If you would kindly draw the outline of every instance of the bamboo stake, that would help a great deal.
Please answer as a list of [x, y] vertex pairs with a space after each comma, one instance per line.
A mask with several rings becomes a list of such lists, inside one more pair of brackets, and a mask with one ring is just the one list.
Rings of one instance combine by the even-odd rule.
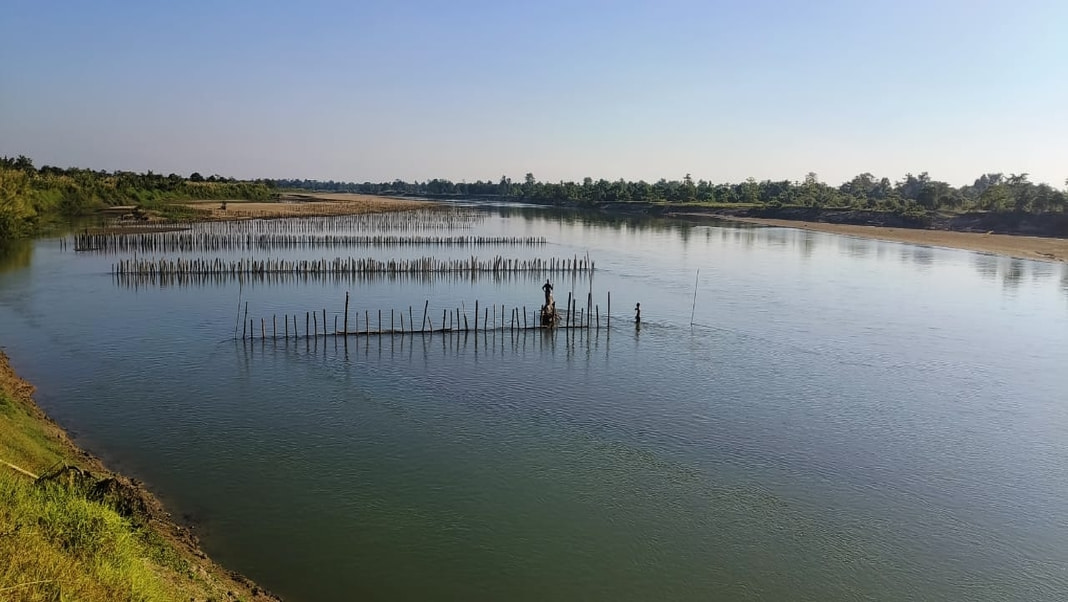
[[691, 320], [690, 325], [693, 326], [694, 320], [695, 311], [697, 294], [698, 290], [699, 280], [700, 268], [697, 268], [697, 274], [695, 280], [695, 287], [694, 296], [691, 313]]

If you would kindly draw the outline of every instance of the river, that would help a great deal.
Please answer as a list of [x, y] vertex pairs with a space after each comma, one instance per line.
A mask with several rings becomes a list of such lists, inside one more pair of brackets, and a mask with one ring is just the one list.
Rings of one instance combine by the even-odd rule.
[[[207, 553], [289, 600], [409, 599], [758, 600], [1068, 600], [1068, 266], [805, 231], [730, 223], [599, 217], [540, 208], [487, 207], [465, 235], [546, 237], [540, 247], [275, 251], [269, 257], [422, 256], [590, 257], [597, 265], [593, 277], [553, 277], [558, 302], [573, 291], [584, 307], [589, 293], [602, 323], [589, 331], [462, 333], [302, 340], [233, 340], [238, 316], [246, 302], [257, 326], [278, 316], [326, 310], [330, 320], [343, 311], [346, 290], [362, 330], [378, 311], [421, 314], [427, 300], [436, 324], [443, 310], [538, 306], [542, 296], [539, 276], [223, 282], [192, 286], [126, 285], [108, 274], [116, 255], [74, 253], [53, 237], [35, 241], [0, 260], [0, 342], [21, 374], [39, 386], [39, 405], [113, 468], [144, 480], [177, 513], [199, 525]], [[640, 329], [632, 323], [635, 303], [643, 307]]]

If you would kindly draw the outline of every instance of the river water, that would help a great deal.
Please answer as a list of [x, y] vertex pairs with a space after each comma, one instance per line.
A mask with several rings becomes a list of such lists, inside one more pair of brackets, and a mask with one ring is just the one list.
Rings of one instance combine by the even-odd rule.
[[[442, 256], [585, 257], [597, 262], [594, 277], [554, 277], [557, 297], [591, 295], [602, 324], [589, 332], [441, 334], [329, 339], [234, 341], [236, 317], [246, 301], [255, 320], [284, 315], [326, 309], [330, 321], [343, 310], [346, 290], [362, 330], [379, 309], [420, 316], [427, 300], [436, 324], [445, 308], [539, 306], [541, 278], [533, 277], [222, 282], [196, 286], [124, 285], [107, 273], [117, 256], [74, 253], [52, 238], [15, 250], [0, 265], [0, 341], [20, 372], [37, 384], [42, 407], [115, 469], [142, 479], [177, 513], [199, 524], [208, 554], [290, 600], [406, 599], [761, 600], [1064, 600], [1068, 590], [1068, 266], [795, 230], [726, 223], [600, 218], [533, 208], [491, 207], [466, 235], [545, 236], [544, 247], [287, 251], [269, 256]], [[635, 328], [632, 307], [641, 302], [642, 325]]]

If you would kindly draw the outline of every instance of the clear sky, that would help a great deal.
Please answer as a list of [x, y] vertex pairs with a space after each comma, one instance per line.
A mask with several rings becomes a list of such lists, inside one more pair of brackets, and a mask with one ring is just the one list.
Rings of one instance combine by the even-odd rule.
[[811, 170], [833, 185], [866, 171], [893, 179], [922, 171], [959, 186], [986, 172], [1029, 172], [1032, 179], [1063, 187], [1068, 174], [1068, 0], [883, 0], [559, 1], [211, 1], [155, 2], [6, 0], [0, 15], [0, 155], [28, 154], [39, 164], [143, 171], [348, 180], [520, 179], [529, 171], [542, 180], [695, 178], [723, 182], [748, 178], [800, 180]]

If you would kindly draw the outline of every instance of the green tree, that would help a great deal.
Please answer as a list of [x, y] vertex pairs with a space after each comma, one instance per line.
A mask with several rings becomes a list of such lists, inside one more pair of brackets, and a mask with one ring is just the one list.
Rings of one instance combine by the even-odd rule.
[[0, 168], [0, 243], [22, 236], [28, 233], [36, 216], [36, 212], [30, 200], [30, 179], [26, 172], [20, 169]]

